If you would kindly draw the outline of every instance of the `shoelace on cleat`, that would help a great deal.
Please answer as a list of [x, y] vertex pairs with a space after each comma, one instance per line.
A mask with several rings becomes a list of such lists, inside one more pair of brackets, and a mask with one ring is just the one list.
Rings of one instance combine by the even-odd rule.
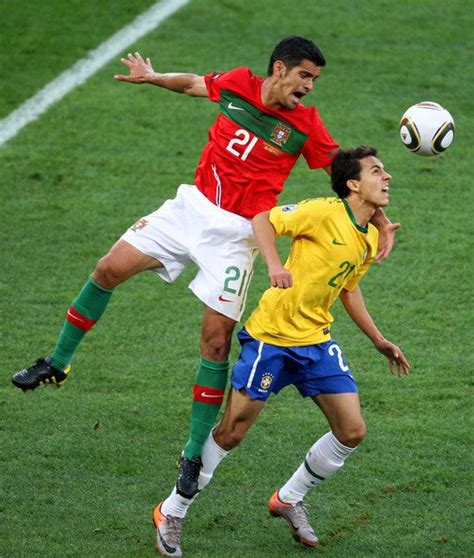
[[199, 475], [201, 467], [201, 461], [199, 460], [193, 461], [195, 460], [187, 460], [186, 464], [183, 468], [183, 475], [186, 479], [191, 480], [195, 480]]
[[298, 528], [304, 527], [308, 529], [313, 530], [309, 522], [307, 515], [307, 508], [303, 502], [297, 502], [292, 508], [294, 514], [298, 522]]
[[172, 547], [180, 546], [180, 539], [183, 519], [178, 517], [172, 516], [166, 516], [166, 544]]

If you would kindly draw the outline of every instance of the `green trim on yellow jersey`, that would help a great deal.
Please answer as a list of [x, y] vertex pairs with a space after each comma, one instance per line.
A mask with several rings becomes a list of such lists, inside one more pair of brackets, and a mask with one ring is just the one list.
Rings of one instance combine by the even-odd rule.
[[377, 251], [378, 237], [377, 229], [370, 223], [366, 229], [354, 223], [353, 215], [344, 201], [337, 198], [316, 198], [293, 205], [278, 207], [271, 210], [269, 218], [278, 236], [286, 235], [293, 239], [285, 266], [292, 271], [293, 287], [286, 289], [271, 288], [265, 291], [257, 307], [246, 322], [245, 327], [252, 336], [261, 341], [279, 346], [303, 346], [321, 343], [330, 340], [329, 328], [333, 320], [330, 309], [339, 296], [342, 289], [353, 290], [366, 272]]
[[346, 199], [342, 199], [342, 201], [351, 220], [355, 227], [360, 231], [364, 233], [368, 233], [368, 229], [367, 227], [363, 227], [357, 223], [357, 222], [351, 208], [350, 207]]

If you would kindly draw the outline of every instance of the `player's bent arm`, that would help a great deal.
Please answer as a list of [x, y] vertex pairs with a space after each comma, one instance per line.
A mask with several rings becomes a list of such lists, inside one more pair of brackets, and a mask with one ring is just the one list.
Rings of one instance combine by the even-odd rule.
[[276, 232], [269, 218], [270, 211], [266, 211], [256, 215], [252, 220], [252, 226], [255, 239], [260, 252], [267, 265], [270, 280], [272, 287], [287, 288], [292, 286], [292, 279], [291, 272], [283, 267], [276, 245]]
[[386, 339], [378, 329], [375, 324], [365, 305], [365, 301], [358, 285], [353, 291], [342, 290], [340, 296], [341, 301], [345, 309], [350, 317], [363, 332], [370, 338], [377, 350], [387, 357], [389, 361], [390, 370], [393, 374], [394, 368], [394, 363], [396, 363], [399, 377], [403, 374], [407, 375], [410, 366], [403, 353], [399, 347]]
[[343, 289], [340, 294], [340, 298], [346, 311], [350, 317], [359, 328], [364, 333], [369, 337], [374, 344], [381, 342], [384, 338], [381, 332], [379, 331], [367, 309], [365, 303], [362, 293], [358, 286], [352, 291], [350, 291]]

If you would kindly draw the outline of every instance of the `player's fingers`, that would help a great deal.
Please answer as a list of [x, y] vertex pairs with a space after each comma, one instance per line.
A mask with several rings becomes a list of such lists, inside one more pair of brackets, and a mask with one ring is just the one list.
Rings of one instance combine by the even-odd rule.
[[397, 374], [400, 379], [401, 375], [401, 368], [400, 355], [398, 347], [394, 346], [393, 346], [391, 350], [392, 350], [393, 360], [391, 360], [392, 366], [393, 368], [393, 362], [395, 362], [397, 367]]
[[135, 57], [138, 61], [143, 62], [144, 62], [144, 61], [140, 53], [139, 52], [135, 52]]
[[402, 368], [405, 375], [409, 374], [408, 373], [408, 369], [410, 368], [410, 365], [402, 351], [401, 351], [399, 347], [395, 347], [394, 353], [397, 360]]
[[131, 67], [131, 62], [126, 58], [122, 58], [120, 59], [121, 63], [122, 63], [129, 68]]
[[275, 281], [278, 288], [287, 288], [290, 286], [289, 281], [291, 277], [291, 276], [288, 272], [284, 271], [279, 271], [273, 276]]
[[271, 276], [271, 283], [272, 287], [281, 288], [282, 288], [282, 284], [281, 279], [282, 278], [277, 275], [273, 276]]
[[128, 75], [121, 75], [119, 74], [114, 76], [114, 79], [121, 81], [132, 83], [137, 83], [137, 80]]
[[377, 254], [375, 260], [376, 263], [379, 264], [381, 263], [383, 259], [387, 258], [391, 250], [391, 246], [389, 250], [385, 245]]
[[389, 357], [389, 365], [390, 373], [393, 374], [394, 372], [393, 362], [392, 358]]
[[410, 368], [410, 365], [403, 353], [400, 352], [400, 359], [402, 363], [407, 369]]
[[402, 367], [401, 363], [399, 359], [397, 359], [396, 364], [397, 362], [397, 367], [398, 377], [401, 378], [402, 374]]
[[400, 360], [400, 364], [402, 368], [403, 372], [403, 374], [407, 376], [409, 374], [409, 370], [410, 366], [408, 362], [403, 355], [401, 355]]

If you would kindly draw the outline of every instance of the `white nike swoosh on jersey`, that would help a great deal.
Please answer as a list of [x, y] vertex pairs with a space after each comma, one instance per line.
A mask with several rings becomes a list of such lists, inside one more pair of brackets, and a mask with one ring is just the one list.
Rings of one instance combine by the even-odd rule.
[[228, 103], [228, 107], [229, 109], [245, 111], [245, 109], [234, 105], [232, 102], [230, 102]]
[[209, 394], [205, 392], [202, 392], [201, 395], [202, 397], [209, 398], [221, 398], [222, 396], [223, 395], [215, 394]]

